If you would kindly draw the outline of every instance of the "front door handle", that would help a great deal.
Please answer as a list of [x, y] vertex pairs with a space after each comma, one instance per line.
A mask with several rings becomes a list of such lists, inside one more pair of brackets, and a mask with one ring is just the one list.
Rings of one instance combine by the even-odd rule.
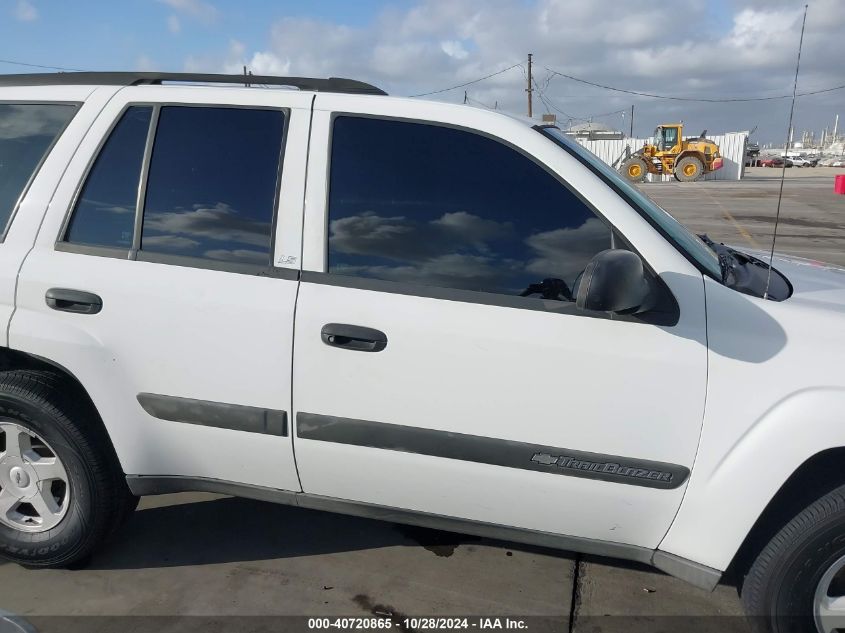
[[381, 331], [370, 328], [346, 324], [329, 323], [323, 326], [321, 333], [321, 339], [326, 344], [332, 346], [355, 351], [376, 352], [383, 350], [387, 344], [387, 336]]
[[96, 314], [100, 312], [102, 308], [102, 300], [98, 295], [88, 292], [70, 289], [58, 288], [51, 288], [46, 292], [45, 299], [48, 306], [55, 310], [81, 314]]

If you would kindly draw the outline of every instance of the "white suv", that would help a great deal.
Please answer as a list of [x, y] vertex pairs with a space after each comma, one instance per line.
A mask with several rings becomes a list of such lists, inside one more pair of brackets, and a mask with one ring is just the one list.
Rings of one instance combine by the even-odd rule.
[[740, 579], [745, 606], [770, 630], [829, 630], [845, 612], [840, 570], [845, 566], [845, 271], [808, 261], [777, 258], [772, 274], [761, 259], [696, 236], [557, 129], [465, 106], [389, 97], [371, 86], [350, 80], [252, 77], [249, 82], [300, 90], [232, 86], [238, 77], [116, 73], [0, 76], [0, 542], [0, 554], [30, 566], [63, 566], [83, 559], [131, 513], [139, 495], [191, 490], [213, 491], [641, 561], [708, 589], [728, 570]]

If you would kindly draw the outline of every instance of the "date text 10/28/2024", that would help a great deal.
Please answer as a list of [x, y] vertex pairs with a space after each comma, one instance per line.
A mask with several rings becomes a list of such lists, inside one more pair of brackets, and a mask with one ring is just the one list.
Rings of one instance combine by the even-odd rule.
[[455, 618], [437, 617], [364, 617], [308, 618], [308, 630], [332, 629], [353, 630], [389, 630], [395, 626], [402, 630], [524, 630], [529, 628], [524, 620], [518, 618], [500, 617]]

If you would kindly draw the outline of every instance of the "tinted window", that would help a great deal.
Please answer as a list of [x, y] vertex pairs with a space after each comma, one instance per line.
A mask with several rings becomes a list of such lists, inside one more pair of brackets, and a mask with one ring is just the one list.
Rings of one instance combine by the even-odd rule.
[[270, 264], [271, 229], [284, 125], [284, 115], [281, 111], [233, 108], [163, 107], [160, 114], [148, 180], [141, 247], [143, 251], [234, 262]]
[[340, 117], [335, 120], [332, 139], [329, 208], [329, 269], [331, 273], [513, 295], [528, 295], [571, 300], [571, 291], [592, 256], [611, 245], [611, 230], [567, 188], [534, 161], [502, 143], [477, 134], [441, 126], [363, 118]]
[[4, 232], [20, 197], [30, 179], [55, 140], [75, 113], [76, 107], [71, 105], [49, 104], [0, 104], [0, 233]]
[[66, 234], [66, 241], [81, 244], [130, 249], [133, 241], [135, 213], [141, 169], [152, 110], [148, 105], [129, 108], [117, 124], [101, 150], [85, 182]]

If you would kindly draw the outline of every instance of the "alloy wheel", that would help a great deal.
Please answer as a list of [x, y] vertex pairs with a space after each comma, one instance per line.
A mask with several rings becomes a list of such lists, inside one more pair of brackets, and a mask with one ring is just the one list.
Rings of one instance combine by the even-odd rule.
[[70, 487], [67, 472], [56, 452], [43, 438], [11, 420], [0, 418], [0, 523], [17, 530], [34, 533], [50, 530], [60, 523], [68, 510], [70, 498]]

